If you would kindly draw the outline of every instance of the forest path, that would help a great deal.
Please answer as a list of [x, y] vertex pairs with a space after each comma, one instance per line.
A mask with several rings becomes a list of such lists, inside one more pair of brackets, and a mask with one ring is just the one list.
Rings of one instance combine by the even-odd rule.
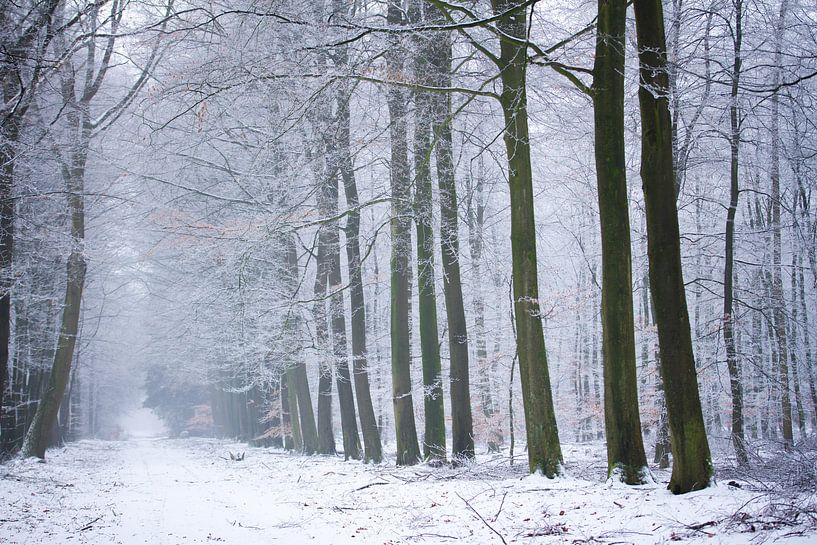
[[[210, 440], [140, 439], [120, 442], [82, 441], [48, 452], [45, 465], [29, 460], [15, 460], [0, 485], [0, 504], [11, 504], [13, 516], [0, 517], [0, 543], [35, 545], [47, 541], [53, 544], [69, 543], [173, 545], [187, 543], [234, 543], [244, 545], [279, 543], [299, 543], [335, 533], [314, 522], [314, 511], [305, 508], [309, 494], [298, 493], [297, 480], [304, 484], [312, 480], [294, 471], [307, 460], [271, 450], [257, 449], [242, 462], [231, 461], [228, 453], [247, 450], [245, 446]], [[31, 490], [24, 493], [9, 486], [13, 480]], [[320, 495], [320, 488], [310, 494]]]
[[310, 494], [320, 495], [320, 488], [305, 490], [297, 484], [310, 480], [294, 470], [306, 461], [274, 450], [256, 449], [243, 461], [230, 460], [230, 453], [246, 452], [246, 446], [208, 440], [162, 440], [134, 440], [117, 449], [122, 459], [115, 472], [115, 481], [110, 500], [117, 521], [108, 531], [113, 543], [169, 545], [184, 543], [233, 543], [245, 545], [280, 543], [300, 543], [326, 535], [335, 536], [333, 531], [315, 523], [313, 509], [308, 509]]
[[[167, 545], [213, 543], [244, 545], [268, 544], [441, 544], [458, 542], [478, 544], [625, 543], [667, 543], [671, 541], [732, 544], [769, 540], [791, 543], [815, 543], [815, 530], [783, 524], [764, 526], [770, 498], [745, 489], [719, 486], [679, 497], [670, 495], [661, 484], [631, 487], [569, 477], [553, 480], [526, 475], [524, 466], [507, 467], [507, 458], [480, 458], [479, 464], [455, 469], [418, 466], [410, 468], [345, 462], [339, 457], [302, 457], [271, 449], [260, 449], [209, 439], [145, 439], [119, 442], [82, 441], [48, 452], [47, 464], [17, 459], [0, 467], [0, 543], [10, 545], [71, 544]], [[602, 459], [603, 443], [565, 447], [565, 456], [575, 462], [567, 470], [575, 475], [592, 474]], [[233, 462], [228, 454], [246, 450], [246, 460]]]

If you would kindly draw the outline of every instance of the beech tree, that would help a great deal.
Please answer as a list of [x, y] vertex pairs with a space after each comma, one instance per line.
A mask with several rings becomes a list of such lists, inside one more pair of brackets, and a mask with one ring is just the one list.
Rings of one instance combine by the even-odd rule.
[[498, 15], [497, 27], [500, 31], [500, 56], [493, 59], [501, 73], [502, 89], [500, 100], [506, 125], [504, 136], [507, 155], [511, 205], [511, 237], [513, 261], [513, 289], [518, 351], [528, 443], [528, 455], [530, 470], [552, 477], [561, 473], [562, 457], [553, 403], [541, 317], [541, 304], [539, 298], [530, 147], [527, 113], [527, 91], [526, 87], [528, 10], [524, 3], [507, 0], [492, 0], [493, 12]]
[[673, 458], [672, 476], [668, 488], [676, 495], [710, 486], [712, 475], [712, 462], [702, 414], [681, 263], [675, 173], [673, 166], [671, 118], [669, 108], [666, 44], [662, 3], [654, 0], [638, 0], [634, 3], [640, 67], [639, 101], [641, 116], [641, 174], [644, 190], [648, 239], [650, 288], [654, 304], [660, 349], [660, 361], [665, 392]]
[[[457, 187], [453, 154], [452, 124], [454, 115], [451, 108], [451, 98], [444, 93], [435, 93], [430, 98], [430, 106], [435, 143], [436, 166], [440, 204], [440, 232], [443, 274], [443, 284], [448, 332], [448, 341], [450, 360], [450, 385], [452, 429], [452, 457], [470, 459], [474, 458], [474, 442], [470, 387], [469, 347], [459, 257], [459, 232]], [[429, 51], [433, 85], [439, 88], [451, 87], [452, 61], [451, 32], [435, 34]], [[444, 17], [438, 8], [429, 2], [427, 7], [430, 21], [439, 24], [444, 23]]]
[[605, 424], [609, 475], [620, 472], [620, 479], [629, 484], [642, 484], [648, 480], [648, 470], [641, 434], [637, 386], [632, 285], [630, 230], [627, 193], [624, 127], [624, 65], [627, 3], [622, 0], [600, 0], [598, 4], [597, 35], [593, 87], [595, 126], [595, 150], [602, 249], [602, 300], [601, 309], [603, 336]]
[[[417, 436], [412, 395], [410, 358], [409, 309], [410, 226], [411, 222], [409, 192], [410, 176], [407, 152], [405, 93], [401, 88], [392, 87], [387, 90], [387, 97], [390, 120], [389, 128], [391, 153], [391, 167], [390, 174], [392, 201], [391, 225], [391, 352], [394, 417], [398, 465], [412, 465], [418, 462], [421, 456]], [[390, 73], [400, 73], [405, 65], [404, 55], [398, 40], [394, 39], [385, 59]], [[390, 0], [387, 9], [387, 22], [396, 28], [404, 23], [403, 12], [400, 0]]]
[[[434, 144], [432, 137], [432, 99], [429, 92], [417, 89], [414, 94], [414, 183], [415, 187], [414, 204], [414, 219], [416, 226], [417, 272], [420, 340], [422, 361], [424, 394], [425, 428], [423, 443], [423, 453], [425, 458], [444, 460], [446, 456], [446, 443], [444, 401], [440, 352], [435, 281], [432, 183], [431, 166], [432, 148]], [[433, 41], [437, 38], [417, 32], [414, 37], [414, 56], [413, 69], [416, 82], [427, 87], [432, 81], [433, 71], [431, 64]], [[424, 22], [423, 6], [420, 2], [412, 1], [409, 6], [408, 17], [410, 23], [417, 24]]]
[[[379, 463], [382, 459], [382, 446], [372, 401], [368, 365], [369, 359], [366, 333], [367, 323], [362, 270], [360, 240], [360, 203], [350, 141], [350, 105], [353, 87], [347, 83], [338, 87], [335, 98], [337, 132], [336, 147], [339, 174], [343, 184], [346, 204], [349, 210], [345, 227], [347, 264], [349, 279], [349, 288], [351, 331], [352, 367], [358, 411], [364, 443], [364, 460]], [[349, 65], [348, 45], [340, 45], [334, 52], [335, 61], [338, 66], [345, 67]], [[335, 0], [333, 4], [333, 13], [344, 14], [344, 2]]]

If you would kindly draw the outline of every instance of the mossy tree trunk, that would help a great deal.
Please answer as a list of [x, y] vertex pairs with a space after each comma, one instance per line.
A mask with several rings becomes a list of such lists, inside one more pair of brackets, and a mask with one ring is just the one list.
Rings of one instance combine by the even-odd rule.
[[672, 149], [672, 127], [669, 108], [666, 45], [663, 10], [661, 0], [636, 0], [634, 4], [640, 69], [639, 99], [642, 129], [641, 175], [645, 199], [648, 245], [650, 284], [657, 325], [673, 457], [673, 467], [669, 488], [675, 495], [708, 487], [712, 477], [711, 457], [702, 415], [681, 264], [680, 243]]
[[[435, 140], [436, 164], [440, 203], [441, 239], [441, 250], [443, 270], [443, 285], [448, 326], [448, 341], [450, 360], [450, 384], [452, 431], [452, 459], [471, 459], [475, 456], [470, 390], [468, 334], [463, 299], [459, 257], [458, 201], [453, 156], [452, 119], [450, 98], [447, 94], [438, 93], [431, 97], [432, 124]], [[452, 67], [451, 36], [447, 32], [435, 34], [429, 53], [432, 65], [433, 85], [440, 88], [450, 87]], [[437, 8], [429, 5], [429, 18], [433, 21], [442, 23], [443, 19]]]
[[[414, 103], [414, 183], [415, 187], [414, 214], [416, 233], [418, 305], [423, 383], [423, 396], [425, 415], [425, 427], [423, 441], [423, 454], [426, 459], [444, 460], [446, 456], [446, 440], [445, 419], [435, 281], [432, 180], [430, 165], [433, 144], [431, 128], [432, 112], [432, 98], [428, 92], [415, 89], [413, 93]], [[432, 39], [437, 40], [437, 36], [419, 32], [412, 35], [413, 55], [413, 74], [416, 81], [423, 85], [431, 85], [430, 60]], [[421, 24], [424, 20], [421, 1], [413, 0], [409, 5], [408, 16], [412, 24]]]
[[599, 0], [593, 92], [595, 127], [595, 150], [602, 249], [602, 298], [601, 309], [603, 340], [605, 429], [607, 441], [608, 475], [619, 472], [618, 478], [629, 484], [643, 484], [648, 478], [647, 462], [642, 440], [637, 387], [631, 259], [631, 247], [627, 189], [624, 126], [624, 68], [627, 0]]
[[[308, 381], [308, 377], [305, 364], [299, 351], [296, 347], [288, 356], [287, 378], [290, 395], [290, 405], [294, 423], [296, 408], [301, 440], [302, 453], [310, 455], [318, 452], [319, 442], [317, 429]], [[294, 236], [290, 234], [286, 236], [284, 240], [286, 259], [285, 281], [288, 289], [290, 297], [294, 298], [297, 290], [299, 275], [298, 259]], [[291, 312], [285, 321], [284, 328], [290, 343], [295, 346], [299, 346], [298, 337], [300, 326], [298, 316]]]
[[517, 343], [528, 444], [529, 469], [533, 472], [540, 472], [551, 478], [562, 472], [562, 457], [551, 391], [538, 288], [535, 218], [526, 95], [527, 39], [528, 17], [527, 8], [522, 2], [510, 0], [492, 0], [494, 14], [501, 15], [496, 25], [508, 38], [500, 39], [500, 56], [498, 60], [502, 83], [501, 103], [505, 124], [504, 138], [507, 156], [511, 207], [511, 232], [514, 310], [517, 329]]
[[347, 217], [345, 229], [347, 262], [349, 273], [349, 283], [353, 364], [352, 369], [359, 416], [364, 444], [364, 460], [379, 463], [382, 459], [382, 445], [372, 402], [368, 366], [368, 356], [366, 332], [366, 310], [363, 285], [360, 243], [360, 223], [359, 198], [350, 148], [349, 111], [349, 94], [345, 93], [338, 101], [338, 149], [341, 177], [343, 181], [346, 203], [350, 211]]
[[[361, 448], [357, 425], [354, 397], [348, 361], [348, 349], [346, 332], [345, 309], [342, 285], [340, 251], [339, 227], [336, 219], [327, 226], [330, 230], [328, 263], [329, 269], [327, 277], [331, 293], [329, 302], [335, 375], [338, 392], [344, 453], [344, 459], [361, 459]], [[337, 215], [338, 177], [336, 171], [330, 179], [331, 205], [329, 209], [330, 218]]]
[[[391, 341], [392, 387], [396, 441], [396, 461], [398, 465], [413, 465], [419, 461], [421, 455], [417, 438], [412, 395], [410, 345], [409, 299], [410, 293], [409, 279], [411, 234], [410, 181], [405, 103], [407, 98], [400, 89], [393, 86], [386, 92], [390, 119], [391, 169], [390, 178], [392, 205], [390, 225], [391, 233]], [[404, 67], [403, 54], [399, 38], [395, 37], [386, 55], [386, 60], [389, 74], [401, 74]], [[388, 0], [387, 23], [391, 26], [399, 26], [403, 24], [402, 6], [400, 0]]]

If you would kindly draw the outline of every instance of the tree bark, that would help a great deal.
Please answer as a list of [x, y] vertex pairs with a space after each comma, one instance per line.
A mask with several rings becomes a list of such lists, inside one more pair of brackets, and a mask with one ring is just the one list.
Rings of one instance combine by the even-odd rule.
[[[9, 344], [11, 336], [11, 294], [13, 282], [12, 262], [14, 234], [14, 209], [13, 188], [14, 182], [15, 146], [17, 138], [17, 131], [15, 126], [2, 126], [3, 133], [0, 137], [1, 142], [0, 147], [0, 422], [5, 423], [4, 414], [4, 396], [9, 383], [8, 371], [9, 363]], [[3, 434], [7, 435], [10, 430], [3, 428]]]
[[[283, 439], [283, 449], [290, 451], [295, 449], [297, 445], [302, 445], [299, 424], [297, 416], [297, 400], [290, 392], [288, 374], [286, 370], [278, 376], [278, 395], [280, 403], [281, 413], [281, 435]], [[292, 412], [292, 407], [295, 407], [296, 411]]]
[[[425, 415], [425, 431], [423, 439], [423, 454], [426, 459], [444, 460], [446, 456], [446, 441], [445, 418], [435, 282], [432, 183], [430, 167], [432, 152], [431, 112], [432, 98], [428, 92], [414, 90], [413, 95], [415, 108], [414, 123], [414, 183], [415, 187], [414, 216], [417, 236], [416, 240], [420, 341], [423, 376], [423, 395]], [[432, 37], [425, 33], [414, 33], [413, 38], [413, 66], [414, 78], [422, 85], [432, 84], [430, 73], [431, 39], [438, 40], [436, 34]], [[410, 5], [408, 16], [413, 24], [421, 24], [423, 20], [421, 3], [415, 0]]]
[[801, 262], [797, 272], [799, 279], [799, 297], [800, 309], [803, 315], [803, 323], [802, 323], [804, 334], [805, 356], [804, 371], [806, 371], [812, 409], [813, 429], [817, 429], [817, 384], [815, 384], [815, 373], [813, 357], [811, 349], [811, 341], [808, 332], [810, 332], [809, 323], [808, 308], [806, 302], [806, 298], [803, 267]]
[[42, 57], [53, 36], [51, 24], [55, 12], [62, 3], [58, 0], [34, 3], [23, 19], [15, 22], [4, 7], [0, 11], [0, 26], [3, 30], [0, 39], [0, 48], [4, 52], [0, 70], [0, 95], [4, 99], [0, 109], [0, 426], [3, 425], [4, 396], [9, 385], [8, 367], [9, 361], [9, 344], [11, 337], [11, 302], [14, 229], [14, 172], [18, 140], [24, 118], [33, 98], [42, 65]]
[[[351, 328], [352, 370], [359, 416], [364, 445], [364, 461], [378, 463], [382, 461], [382, 450], [381, 441], [373, 406], [369, 381], [366, 330], [366, 311], [362, 275], [360, 243], [360, 221], [359, 200], [350, 143], [350, 101], [352, 93], [351, 87], [345, 83], [338, 86], [336, 94], [336, 154], [339, 172], [343, 185], [348, 212], [345, 229], [347, 265], [349, 273], [349, 283]], [[349, 68], [349, 46], [344, 44], [337, 47], [334, 52], [335, 62], [340, 67]], [[341, 0], [333, 0], [333, 13], [352, 17], [348, 3]]]
[[723, 311], [723, 333], [732, 399], [732, 423], [731, 438], [736, 455], [736, 461], [739, 466], [744, 466], [749, 462], [745, 444], [743, 410], [743, 390], [740, 364], [735, 344], [734, 325], [734, 304], [733, 300], [735, 220], [739, 195], [739, 150], [741, 131], [738, 106], [738, 96], [742, 62], [742, 0], [735, 0], [734, 62], [731, 77], [730, 114], [730, 201], [727, 213], [725, 236], [724, 294]]
[[[289, 382], [289, 389], [296, 398], [297, 414], [302, 442], [302, 453], [309, 455], [318, 452], [319, 446], [318, 434], [314, 414], [305, 363], [301, 358], [300, 353], [290, 354], [287, 370], [287, 378]], [[290, 296], [294, 298], [298, 283], [299, 269], [297, 251], [293, 235], [289, 234], [285, 238], [286, 266], [285, 277]], [[297, 316], [291, 313], [285, 321], [284, 328], [291, 342], [297, 346], [299, 325]]]
[[[452, 430], [452, 459], [473, 459], [475, 454], [470, 389], [468, 334], [463, 299], [459, 254], [458, 201], [453, 157], [452, 118], [450, 97], [440, 92], [431, 97], [432, 123], [436, 147], [436, 162], [440, 203], [441, 233], [441, 250], [443, 270], [443, 285], [448, 326], [448, 341], [450, 360], [450, 383]], [[432, 64], [433, 84], [438, 87], [451, 87], [451, 36], [448, 32], [436, 34], [431, 45], [430, 57]], [[437, 9], [432, 7], [430, 19], [442, 23], [442, 18]]]
[[328, 354], [329, 336], [325, 302], [328, 273], [326, 231], [322, 231], [318, 236], [318, 248], [316, 258], [316, 276], [313, 290], [315, 297], [313, 309], [316, 343], [318, 349], [319, 367], [317, 412], [318, 454], [331, 455], [336, 453], [334, 434], [332, 422], [332, 368]]
[[[327, 226], [330, 233], [328, 251], [329, 265], [328, 277], [330, 294], [330, 311], [335, 374], [337, 384], [345, 459], [360, 459], [361, 455], [351, 378], [348, 363], [348, 354], [344, 302], [341, 275], [339, 229], [337, 219]], [[331, 205], [328, 211], [331, 216], [337, 216], [338, 189], [337, 184], [337, 173], [334, 173], [329, 181], [331, 185]]]
[[481, 408], [488, 436], [488, 451], [498, 452], [503, 439], [492, 392], [491, 366], [488, 360], [485, 319], [485, 301], [482, 274], [482, 263], [485, 209], [482, 161], [480, 156], [477, 175], [473, 179], [469, 178], [467, 182], [468, 192], [466, 196], [470, 255], [473, 274], [473, 302], [476, 369]]
[[632, 284], [630, 228], [627, 191], [624, 125], [624, 70], [625, 58], [626, 0], [598, 0], [598, 21], [593, 90], [595, 126], [595, 148], [602, 249], [602, 302], [601, 307], [603, 338], [605, 428], [607, 442], [608, 476], [618, 478], [628, 484], [644, 484], [649, 477], [641, 433], [637, 385]]
[[[80, 310], [87, 266], [84, 257], [85, 215], [84, 186], [87, 157], [90, 147], [92, 128], [90, 117], [90, 104], [99, 87], [91, 82], [100, 82], [99, 77], [93, 79], [96, 45], [92, 39], [87, 48], [87, 71], [84, 85], [78, 95], [73, 67], [66, 67], [61, 74], [61, 85], [62, 99], [66, 108], [66, 123], [72, 139], [68, 151], [67, 163], [63, 165], [62, 172], [68, 193], [68, 209], [71, 219], [70, 224], [71, 250], [67, 263], [67, 282], [59, 337], [47, 388], [38, 405], [34, 418], [25, 438], [21, 452], [24, 457], [35, 456], [43, 460], [52, 428], [56, 423], [59, 409], [69, 379], [79, 325]], [[109, 56], [105, 57], [98, 74], [104, 74]], [[108, 41], [108, 51], [113, 48], [113, 37]], [[114, 6], [113, 18], [121, 17]]]
[[497, 23], [498, 29], [511, 39], [500, 39], [499, 67], [501, 71], [502, 91], [500, 100], [505, 120], [504, 138], [506, 147], [511, 206], [511, 231], [514, 308], [517, 328], [517, 341], [528, 444], [529, 467], [531, 472], [540, 472], [550, 478], [562, 473], [562, 457], [553, 403], [542, 324], [538, 287], [534, 201], [527, 112], [526, 83], [527, 49], [523, 42], [527, 39], [528, 8], [516, 0], [491, 0], [494, 14], [502, 14]]
[[795, 397], [795, 405], [798, 419], [798, 429], [801, 437], [805, 437], [806, 433], [806, 421], [804, 405], [802, 399], [799, 364], [798, 359], [798, 336], [797, 329], [800, 324], [798, 323], [799, 307], [797, 299], [797, 276], [798, 264], [797, 257], [793, 252], [791, 260], [791, 279], [792, 307], [788, 330], [789, 330], [792, 378]]
[[55, 423], [64, 392], [69, 379], [73, 352], [75, 347], [86, 268], [85, 262], [81, 252], [75, 249], [69, 257], [67, 267], [68, 275], [61, 329], [53, 364], [46, 391], [39, 403], [33, 420], [26, 435], [21, 451], [23, 457], [35, 456], [44, 460], [51, 432]]
[[[393, 86], [386, 92], [390, 118], [391, 168], [391, 184], [392, 206], [390, 225], [392, 242], [390, 266], [391, 270], [391, 340], [392, 384], [396, 441], [396, 461], [398, 465], [415, 465], [421, 458], [417, 436], [412, 395], [409, 318], [410, 230], [411, 225], [409, 192], [410, 178], [407, 151], [405, 96], [399, 88]], [[403, 69], [403, 62], [398, 40], [394, 39], [386, 58], [389, 74], [400, 74]], [[392, 26], [403, 25], [402, 9], [400, 0], [388, 0], [387, 23]]]
[[702, 415], [681, 264], [680, 242], [672, 151], [672, 131], [668, 100], [667, 60], [663, 8], [660, 0], [636, 0], [634, 4], [640, 67], [639, 98], [642, 128], [641, 174], [645, 199], [647, 225], [650, 283], [655, 310], [674, 463], [669, 488], [675, 495], [710, 486], [712, 475], [711, 457]]
[[[780, 152], [779, 119], [779, 97], [775, 91], [771, 97], [771, 196], [772, 262], [772, 310], [776, 342], [778, 346], [778, 368], [781, 391], [781, 405], [783, 424], [782, 428], [784, 449], [789, 450], [793, 444], [792, 413], [789, 380], [788, 346], [786, 329], [785, 302], [782, 277], [781, 238]], [[779, 83], [782, 63], [782, 42], [784, 33], [788, 1], [782, 0], [780, 7], [776, 34], [773, 88]]]
[[341, 177], [343, 181], [346, 203], [349, 210], [345, 227], [347, 262], [349, 272], [353, 373], [359, 415], [364, 444], [364, 460], [378, 463], [382, 461], [382, 445], [372, 402], [368, 366], [368, 356], [366, 332], [366, 310], [363, 285], [360, 243], [360, 221], [359, 200], [350, 148], [349, 111], [349, 94], [344, 94], [338, 101], [338, 149]]

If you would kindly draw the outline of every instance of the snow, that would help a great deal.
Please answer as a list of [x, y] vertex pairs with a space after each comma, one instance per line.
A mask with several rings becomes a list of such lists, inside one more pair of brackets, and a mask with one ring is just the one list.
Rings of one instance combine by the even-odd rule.
[[[480, 457], [475, 464], [457, 468], [397, 468], [391, 463], [372, 465], [344, 461], [339, 457], [306, 457], [208, 439], [137, 439], [116, 442], [82, 441], [48, 452], [47, 463], [17, 459], [0, 466], [0, 543], [11, 545], [48, 543], [135, 544], [231, 543], [249, 545], [277, 543], [348, 544], [454, 543], [491, 544], [664, 543], [668, 542], [737, 544], [758, 543], [817, 544], [817, 528], [806, 526], [807, 517], [785, 519], [785, 511], [772, 509], [784, 499], [751, 489], [746, 482], [739, 488], [722, 483], [702, 491], [675, 497], [664, 489], [668, 473], [652, 470], [657, 483], [635, 487], [604, 481], [603, 445], [565, 445], [566, 476], [553, 480], [526, 473], [524, 456], [510, 469], [507, 456]], [[817, 503], [814, 491], [804, 492], [796, 501]], [[244, 462], [230, 461], [230, 453], [247, 452]]]

